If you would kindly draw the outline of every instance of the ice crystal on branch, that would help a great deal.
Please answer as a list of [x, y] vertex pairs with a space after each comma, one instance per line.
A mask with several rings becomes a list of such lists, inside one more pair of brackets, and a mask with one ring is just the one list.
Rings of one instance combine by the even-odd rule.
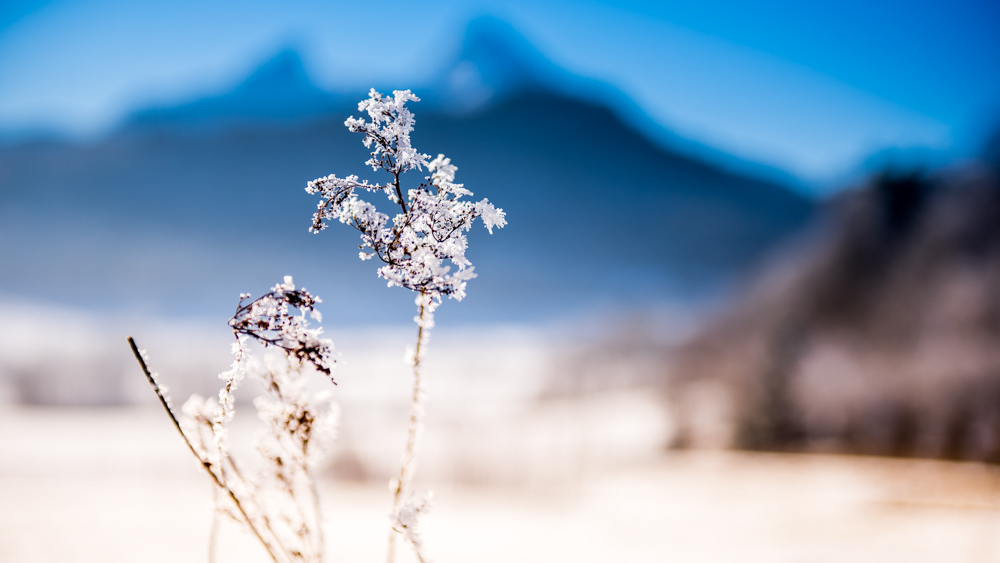
[[[473, 267], [466, 257], [467, 235], [475, 219], [481, 217], [489, 232], [506, 224], [505, 214], [486, 199], [476, 202], [462, 200], [473, 193], [454, 181], [457, 168], [443, 154], [433, 159], [411, 147], [410, 136], [416, 119], [406, 107], [407, 101], [420, 101], [409, 90], [394, 91], [391, 98], [371, 89], [368, 99], [358, 103], [359, 111], [367, 112], [369, 119], [351, 117], [344, 122], [350, 131], [364, 133], [364, 145], [373, 150], [367, 163], [375, 170], [381, 169], [392, 175], [392, 181], [382, 184], [372, 184], [353, 175], [342, 178], [332, 175], [309, 182], [305, 191], [321, 196], [311, 229], [314, 233], [326, 228], [326, 220], [336, 220], [354, 227], [361, 235], [361, 259], [376, 257], [384, 263], [377, 273], [390, 284], [427, 294], [434, 302], [428, 306], [432, 311], [445, 295], [460, 300], [465, 296], [466, 282], [475, 276]], [[358, 191], [383, 192], [401, 210], [392, 218], [358, 196]], [[404, 190], [401, 183], [401, 174], [414, 169], [428, 171], [423, 181], [415, 187]]]
[[[308, 329], [307, 315], [318, 321], [322, 318], [314, 306], [321, 301], [303, 289], [296, 289], [291, 276], [285, 276], [283, 282], [273, 287], [270, 292], [248, 303], [244, 303], [251, 295], [242, 293], [235, 313], [229, 324], [236, 335], [240, 349], [236, 351], [238, 362], [242, 355], [242, 345], [247, 337], [255, 339], [265, 346], [278, 348], [298, 361], [311, 363], [318, 371], [330, 376], [334, 362], [331, 341], [319, 337], [322, 329]], [[295, 316], [289, 311], [293, 308], [298, 309], [300, 314]]]
[[433, 493], [428, 493], [419, 501], [411, 497], [406, 501], [390, 516], [393, 530], [404, 535], [411, 542], [419, 561], [424, 562], [428, 560], [424, 552], [423, 541], [419, 531], [420, 517], [430, 511]]

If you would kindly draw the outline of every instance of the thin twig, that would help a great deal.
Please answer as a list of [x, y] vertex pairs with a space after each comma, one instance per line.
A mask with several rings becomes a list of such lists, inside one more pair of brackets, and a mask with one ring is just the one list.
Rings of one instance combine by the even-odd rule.
[[325, 550], [325, 542], [320, 501], [316, 482], [314, 477], [308, 468], [304, 468], [309, 481], [310, 491], [312, 497], [314, 518], [317, 555], [317, 561], [322, 563]]
[[[211, 527], [210, 529], [208, 547], [208, 563], [215, 563], [215, 558], [217, 538], [219, 525], [219, 511], [213, 506]], [[218, 507], [218, 487], [213, 490], [213, 495], [214, 505]]]
[[163, 407], [190, 451], [199, 461], [201, 465], [219, 488], [225, 491], [233, 502], [254, 534], [263, 545], [274, 562], [281, 563], [279, 558], [270, 544], [262, 535], [248, 515], [239, 499], [232, 490], [223, 484], [212, 469], [212, 463], [202, 458], [184, 432], [179, 420], [173, 412], [168, 401], [147, 365], [133, 338], [130, 335], [127, 339], [135, 357]]

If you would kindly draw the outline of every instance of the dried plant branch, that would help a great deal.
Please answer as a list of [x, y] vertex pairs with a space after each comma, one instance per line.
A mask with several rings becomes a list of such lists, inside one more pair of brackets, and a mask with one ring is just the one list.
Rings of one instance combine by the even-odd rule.
[[281, 562], [273, 546], [263, 536], [245, 510], [243, 504], [234, 492], [224, 484], [212, 469], [212, 463], [204, 458], [198, 453], [181, 426], [180, 421], [173, 412], [168, 399], [164, 394], [154, 375], [149, 369], [142, 353], [130, 335], [127, 340], [142, 370], [172, 422], [182, 437], [189, 450], [198, 460], [218, 488], [225, 492], [240, 513], [243, 520], [264, 547], [275, 563]]
[[[307, 314], [317, 320], [322, 319], [315, 306], [322, 301], [304, 289], [296, 289], [290, 276], [285, 276], [284, 283], [276, 285], [271, 291], [247, 303], [250, 294], [241, 294], [235, 313], [229, 323], [239, 343], [241, 337], [253, 338], [265, 346], [277, 348], [303, 362], [308, 362], [319, 371], [331, 377], [333, 363], [331, 342], [319, 337], [321, 330], [307, 330], [305, 318]], [[290, 314], [290, 308], [298, 309], [302, 315], [296, 316]]]
[[[275, 563], [321, 563], [325, 546], [320, 501], [313, 469], [322, 452], [320, 434], [334, 432], [336, 409], [322, 410], [320, 396], [306, 392], [304, 370], [315, 371], [332, 378], [333, 343], [320, 337], [321, 329], [307, 329], [307, 316], [320, 321], [315, 305], [321, 301], [294, 285], [289, 275], [269, 292], [253, 300], [243, 293], [229, 324], [235, 338], [233, 367], [219, 376], [224, 382], [216, 404], [194, 395], [183, 405], [184, 419], [177, 418], [164, 391], [131, 336], [127, 339], [152, 388], [187, 446], [213, 480], [217, 502], [209, 542], [209, 562], [214, 560], [219, 515], [227, 515], [250, 529]], [[353, 175], [342, 179], [332, 175], [309, 182], [306, 192], [321, 195], [310, 231], [324, 230], [326, 220], [335, 219], [361, 232], [363, 261], [376, 256], [385, 264], [377, 272], [387, 283], [417, 292], [417, 342], [411, 360], [413, 382], [407, 440], [398, 478], [394, 483], [388, 561], [394, 563], [396, 534], [402, 534], [413, 547], [418, 561], [427, 562], [418, 530], [419, 517], [429, 509], [430, 495], [415, 502], [412, 487], [424, 418], [421, 368], [436, 310], [445, 295], [456, 300], [464, 299], [467, 282], [476, 276], [466, 256], [466, 233], [479, 218], [488, 230], [506, 225], [505, 213], [485, 199], [474, 203], [461, 199], [473, 193], [454, 181], [457, 168], [443, 154], [434, 158], [416, 151], [409, 142], [415, 119], [405, 106], [408, 101], [420, 101], [409, 91], [396, 91], [388, 98], [373, 89], [358, 109], [367, 112], [370, 121], [351, 117], [344, 123], [351, 131], [363, 133], [365, 146], [373, 150], [367, 164], [392, 175], [389, 184], [370, 184]], [[235, 416], [235, 391], [246, 374], [257, 377], [266, 392], [254, 402], [265, 428], [256, 445], [264, 461], [263, 480], [246, 478], [227, 449], [227, 423]], [[382, 191], [401, 212], [391, 218], [357, 196], [360, 191]], [[252, 341], [284, 353], [281, 365], [264, 365], [250, 357], [247, 346]], [[404, 189], [400, 177], [407, 171], [426, 168], [427, 174], [415, 188]], [[276, 498], [260, 496], [273, 490], [280, 493]]]
[[[316, 372], [331, 376], [334, 363], [332, 341], [320, 338], [321, 329], [309, 329], [306, 317], [321, 319], [314, 306], [321, 301], [303, 289], [296, 289], [290, 276], [285, 276], [284, 281], [259, 298], [246, 302], [251, 296], [243, 294], [229, 325], [237, 339], [233, 347], [235, 359], [231, 368], [219, 376], [225, 382], [216, 402], [194, 395], [184, 404], [182, 418], [174, 413], [164, 389], [150, 370], [146, 359], [130, 336], [128, 341], [148, 381], [190, 450], [215, 483], [216, 508], [210, 537], [209, 559], [214, 559], [218, 514], [226, 514], [251, 531], [263, 545], [274, 563], [321, 563], [323, 556], [322, 518], [311, 468], [320, 458], [324, 437], [331, 437], [336, 415], [335, 409], [324, 410], [326, 394], [308, 392], [306, 374]], [[258, 438], [258, 450], [265, 461], [260, 476], [248, 476], [229, 453], [227, 424], [234, 415], [235, 403], [234, 392], [247, 374], [261, 381], [266, 394], [254, 402], [265, 428]], [[282, 359], [276, 363], [267, 355], [262, 363], [251, 357], [246, 345], [252, 340], [280, 351]], [[280, 495], [264, 496], [272, 490], [278, 491]]]
[[[350, 131], [364, 134], [363, 144], [371, 150], [371, 157], [366, 163], [376, 170], [382, 169], [392, 175], [391, 183], [371, 184], [352, 175], [341, 179], [333, 174], [308, 182], [306, 192], [321, 196], [309, 231], [316, 233], [326, 228], [326, 220], [335, 220], [359, 230], [361, 238], [359, 257], [364, 260], [376, 257], [385, 264], [377, 272], [391, 286], [399, 286], [418, 293], [417, 343], [412, 360], [413, 385], [407, 443], [398, 478], [392, 486], [393, 503], [387, 561], [394, 562], [397, 532], [403, 534], [413, 546], [419, 561], [426, 561], [417, 529], [417, 517], [428, 509], [428, 499], [415, 504], [410, 490], [416, 463], [418, 439], [423, 425], [423, 411], [420, 363], [433, 322], [433, 314], [445, 295], [458, 301], [464, 299], [467, 282], [477, 275], [466, 256], [467, 234], [478, 217], [489, 231], [506, 225], [505, 213], [485, 199], [475, 202], [461, 199], [473, 193], [454, 181], [457, 168], [442, 153], [433, 159], [413, 148], [409, 139], [416, 120], [405, 103], [420, 100], [408, 90], [394, 91], [390, 97], [371, 89], [368, 99], [358, 103], [358, 110], [368, 114], [368, 119], [351, 117], [344, 122]], [[361, 191], [382, 191], [401, 211], [392, 218], [358, 196]], [[403, 190], [400, 176], [409, 170], [426, 168], [427, 176], [414, 188]]]

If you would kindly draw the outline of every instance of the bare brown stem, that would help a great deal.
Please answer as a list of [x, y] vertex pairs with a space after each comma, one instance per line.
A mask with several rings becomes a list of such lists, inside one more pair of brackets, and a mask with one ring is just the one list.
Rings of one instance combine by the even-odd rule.
[[408, 211], [402, 194], [399, 176], [399, 172], [395, 171], [393, 173], [394, 177], [394, 181], [393, 185], [398, 199], [404, 215], [408, 215]]
[[157, 381], [149, 369], [133, 338], [130, 335], [127, 339], [135, 357], [163, 407], [192, 454], [199, 460], [200, 464], [209, 475], [218, 488], [224, 491], [232, 501], [251, 530], [265, 548], [269, 555], [275, 563], [281, 563], [277, 554], [271, 545], [263, 536], [254, 524], [237, 496], [230, 488], [223, 484], [212, 469], [212, 462], [202, 458], [184, 432], [179, 420], [173, 412]]

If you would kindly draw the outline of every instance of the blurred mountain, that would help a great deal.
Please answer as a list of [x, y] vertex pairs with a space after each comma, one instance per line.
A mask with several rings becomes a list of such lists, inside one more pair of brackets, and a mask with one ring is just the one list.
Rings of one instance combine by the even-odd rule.
[[422, 99], [437, 110], [450, 113], [466, 113], [493, 106], [515, 96], [549, 93], [607, 108], [620, 120], [664, 150], [737, 173], [763, 179], [786, 186], [801, 187], [801, 181], [784, 171], [738, 158], [700, 143], [679, 136], [655, 121], [632, 99], [619, 90], [599, 80], [574, 75], [551, 62], [506, 21], [490, 16], [481, 16], [469, 22], [459, 54], [420, 89]]
[[327, 92], [316, 86], [308, 75], [300, 54], [293, 49], [283, 49], [263, 64], [233, 90], [220, 96], [206, 98], [173, 107], [150, 108], [133, 115], [125, 125], [125, 129], [140, 132], [154, 128], [195, 129], [230, 127], [254, 123], [259, 124], [301, 122], [331, 115], [353, 105], [350, 100]]
[[[282, 51], [228, 93], [178, 106], [140, 111], [106, 139], [85, 145], [52, 141], [21, 143], [0, 150], [0, 291], [32, 299], [44, 299], [102, 309], [164, 313], [228, 315], [238, 292], [261, 292], [287, 274], [326, 298], [328, 322], [374, 323], [410, 320], [412, 297], [375, 279], [374, 265], [358, 261], [356, 233], [336, 225], [316, 236], [306, 232], [317, 201], [303, 192], [307, 181], [331, 173], [378, 177], [361, 163], [368, 157], [360, 138], [342, 126], [366, 91], [336, 96], [314, 86], [296, 52]], [[471, 282], [466, 304], [441, 308], [441, 314], [471, 321], [528, 321], [578, 313], [595, 308], [650, 307], [712, 296], [752, 269], [765, 255], [809, 221], [815, 204], [783, 184], [737, 173], [680, 152], [667, 150], [621, 117], [622, 106], [638, 113], [634, 104], [609, 107], [591, 81], [571, 77], [541, 58], [531, 46], [495, 21], [482, 20], [474, 25], [454, 68], [440, 75], [440, 84], [415, 92], [428, 100], [412, 107], [418, 119], [413, 144], [427, 154], [447, 153], [459, 167], [458, 181], [507, 210], [510, 225], [490, 237], [478, 226], [471, 236], [469, 255], [481, 277]]]
[[683, 348], [677, 359], [674, 399], [688, 414], [686, 443], [699, 444], [698, 413], [684, 400], [710, 385], [722, 390], [720, 404], [728, 405], [734, 444], [751, 449], [818, 449], [880, 455], [922, 456], [995, 461], [1000, 459], [1000, 274], [1000, 166], [985, 160], [933, 173], [886, 171], [830, 202], [808, 244], [767, 270], [750, 292]]
[[469, 23], [459, 54], [433, 77], [424, 94], [425, 100], [441, 108], [459, 112], [470, 111], [493, 105], [518, 95], [542, 92], [574, 93], [576, 98], [592, 99], [595, 90], [612, 90], [604, 84], [573, 75], [552, 63], [506, 22], [490, 17], [480, 17]]

